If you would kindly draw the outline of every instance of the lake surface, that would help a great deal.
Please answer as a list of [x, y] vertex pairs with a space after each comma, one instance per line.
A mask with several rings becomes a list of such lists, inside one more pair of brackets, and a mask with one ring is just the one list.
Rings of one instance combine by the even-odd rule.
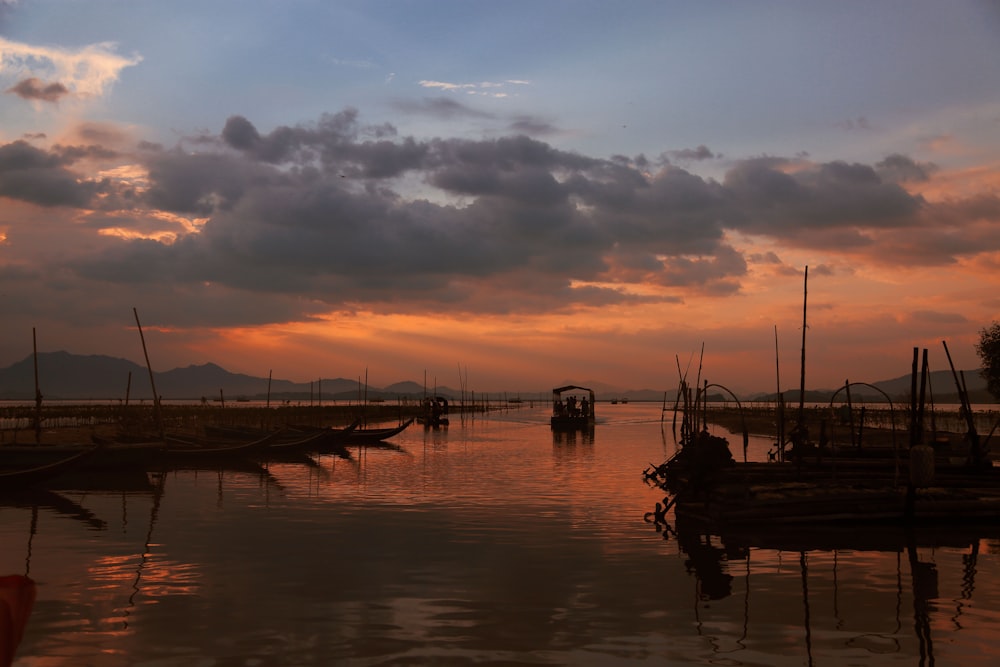
[[[643, 470], [674, 453], [669, 418], [662, 430], [660, 404], [600, 404], [594, 437], [557, 438], [549, 431], [546, 409], [529, 407], [462, 420], [455, 414], [447, 430], [409, 429], [392, 441], [399, 449], [352, 449], [352, 460], [322, 456], [317, 465], [273, 464], [266, 475], [250, 471], [178, 471], [136, 480], [131, 487], [41, 494], [29, 503], [0, 499], [0, 574], [27, 574], [37, 582], [37, 600], [15, 666], [53, 666], [518, 665], [994, 665], [1000, 655], [1000, 531], [993, 528], [925, 532], [895, 541], [893, 530], [746, 537], [742, 543], [658, 528], [643, 517], [664, 494], [643, 482]], [[748, 456], [761, 460], [771, 443], [754, 438]], [[734, 456], [742, 459], [742, 438], [732, 437]]]

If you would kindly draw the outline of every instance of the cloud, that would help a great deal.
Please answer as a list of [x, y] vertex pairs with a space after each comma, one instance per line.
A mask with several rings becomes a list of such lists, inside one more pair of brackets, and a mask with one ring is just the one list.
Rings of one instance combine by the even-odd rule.
[[452, 120], [462, 118], [493, 120], [509, 119], [506, 126], [506, 133], [523, 134], [533, 136], [545, 136], [559, 133], [559, 129], [549, 122], [531, 115], [517, 114], [504, 117], [495, 113], [476, 109], [452, 97], [440, 96], [432, 98], [425, 98], [417, 100], [407, 99], [397, 99], [391, 104], [396, 110], [409, 114], [418, 114], [442, 120]]
[[881, 177], [892, 182], [900, 183], [911, 182], [926, 182], [937, 167], [932, 163], [919, 164], [909, 157], [897, 154], [892, 154], [874, 166]]
[[5, 91], [16, 95], [27, 100], [36, 100], [53, 103], [57, 102], [63, 97], [69, 94], [69, 90], [62, 84], [57, 82], [46, 84], [34, 77], [30, 77], [19, 82]]
[[36, 148], [24, 141], [17, 141], [0, 146], [0, 196], [44, 206], [63, 206], [86, 207], [98, 190], [98, 184], [93, 181], [82, 181], [66, 167], [76, 156], [47, 152]]
[[22, 83], [26, 80], [32, 79], [52, 81], [63, 87], [70, 94], [82, 97], [94, 97], [103, 95], [110, 86], [115, 83], [124, 68], [137, 65], [142, 60], [141, 56], [135, 55], [128, 57], [115, 53], [115, 44], [108, 42], [93, 44], [74, 50], [30, 45], [11, 41], [0, 36], [0, 78], [14, 77]]
[[435, 97], [433, 98], [423, 98], [418, 100], [406, 99], [399, 99], [393, 102], [392, 106], [397, 110], [407, 113], [420, 114], [448, 120], [461, 117], [484, 118], [495, 118], [493, 114], [477, 110], [449, 97]]
[[[245, 295], [240, 301], [291, 299], [280, 311], [283, 318], [307, 317], [324, 309], [369, 309], [381, 312], [538, 313], [638, 300], [675, 301], [689, 295], [725, 296], [741, 292], [751, 264], [784, 267], [776, 254], [733, 239], [759, 239], [845, 261], [860, 257], [877, 264], [939, 265], [1000, 250], [1000, 203], [987, 195], [931, 204], [902, 186], [918, 176], [934, 179], [936, 171], [905, 156], [891, 155], [877, 165], [840, 162], [814, 163], [801, 158], [763, 157], [734, 161], [721, 182], [668, 163], [655, 166], [643, 159], [602, 159], [566, 151], [522, 134], [482, 140], [400, 137], [391, 125], [364, 125], [353, 108], [305, 124], [260, 131], [245, 115], [230, 116], [219, 133], [190, 138], [194, 149], [125, 142], [127, 136], [98, 125], [76, 133], [81, 144], [61, 144], [44, 151], [22, 141], [0, 146], [0, 196], [37, 206], [66, 206], [77, 250], [63, 253], [58, 271], [79, 288], [107, 294], [145, 284], [144, 292], [213, 302], [222, 295]], [[205, 323], [233, 324], [251, 316], [244, 310], [191, 307]], [[27, 258], [38, 253], [13, 226], [7, 245]], [[86, 168], [102, 161], [119, 165], [96, 176]]]
[[700, 145], [693, 149], [683, 149], [669, 151], [665, 154], [671, 158], [684, 162], [689, 161], [699, 161], [713, 159], [719, 157], [704, 145]]
[[970, 320], [960, 313], [956, 313], [922, 310], [917, 310], [910, 313], [910, 318], [914, 321], [936, 324], [967, 324]]
[[899, 185], [882, 179], [872, 166], [835, 161], [816, 165], [772, 158], [758, 158], [740, 162], [727, 172], [724, 182], [727, 192], [744, 204], [738, 228], [746, 232], [775, 234], [780, 232], [786, 240], [797, 237], [803, 239], [812, 232], [838, 230], [854, 233], [859, 230], [901, 226], [914, 223], [919, 213], [926, 205], [921, 197], [910, 194]]
[[542, 136], [556, 134], [560, 132], [558, 128], [549, 122], [530, 116], [525, 115], [516, 116], [508, 126], [508, 130], [513, 133], [520, 134], [525, 134], [531, 136]]
[[836, 124], [836, 126], [848, 132], [861, 131], [869, 131], [873, 129], [868, 119], [864, 116], [858, 116], [858, 117], [845, 120]]
[[459, 83], [431, 80], [422, 80], [417, 83], [421, 87], [441, 90], [449, 92], [464, 92], [471, 95], [477, 95], [500, 98], [510, 96], [506, 89], [511, 86], [520, 86], [531, 85], [529, 81], [512, 79], [499, 82], [493, 82]]

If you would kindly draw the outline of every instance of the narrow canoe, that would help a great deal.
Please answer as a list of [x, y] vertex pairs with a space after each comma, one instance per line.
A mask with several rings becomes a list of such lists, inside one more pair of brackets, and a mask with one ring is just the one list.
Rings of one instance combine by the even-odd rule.
[[48, 463], [32, 467], [0, 472], [0, 493], [4, 490], [36, 485], [73, 469], [101, 449], [101, 445], [96, 445], [79, 451], [64, 458]]

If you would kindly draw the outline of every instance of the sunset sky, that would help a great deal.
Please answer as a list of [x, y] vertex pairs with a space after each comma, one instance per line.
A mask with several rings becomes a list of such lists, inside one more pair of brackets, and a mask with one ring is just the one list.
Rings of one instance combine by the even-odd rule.
[[930, 349], [931, 370], [947, 369], [942, 340], [960, 369], [980, 366], [974, 348], [981, 329], [1000, 317], [1000, 5], [994, 0], [921, 0], [781, 2], [366, 0], [149, 0], [0, 0], [0, 367], [31, 355], [33, 327], [40, 351], [106, 354], [145, 363], [132, 309], [137, 308], [155, 371], [213, 361], [234, 372], [293, 380], [366, 376], [375, 387], [410, 379], [482, 391], [541, 390], [569, 381], [666, 390], [677, 386], [678, 364], [694, 373], [704, 345], [703, 377], [739, 392], [774, 390], [776, 338], [782, 389], [799, 386], [804, 272], [808, 265], [807, 386], [818, 388], [906, 375], [914, 347]]

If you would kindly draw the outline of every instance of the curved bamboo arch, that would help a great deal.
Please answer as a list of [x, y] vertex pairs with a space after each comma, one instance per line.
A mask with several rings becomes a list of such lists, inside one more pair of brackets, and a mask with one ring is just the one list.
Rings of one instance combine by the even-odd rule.
[[744, 462], [747, 462], [748, 436], [748, 431], [742, 405], [737, 396], [728, 388], [720, 384], [714, 383], [710, 384], [705, 384], [703, 391], [705, 404], [707, 405], [707, 394], [710, 387], [718, 388], [727, 392], [735, 401], [740, 413], [742, 426]]
[[894, 411], [894, 405], [891, 399], [887, 393], [878, 387], [869, 383], [863, 382], [847, 382], [844, 386], [839, 388], [831, 397], [829, 407], [832, 411], [834, 402], [837, 397], [842, 390], [847, 390], [854, 386], [863, 386], [874, 390], [881, 394], [886, 400], [889, 406], [890, 412], [890, 419], [893, 449], [894, 452], [898, 452], [896, 437], [896, 427]]

